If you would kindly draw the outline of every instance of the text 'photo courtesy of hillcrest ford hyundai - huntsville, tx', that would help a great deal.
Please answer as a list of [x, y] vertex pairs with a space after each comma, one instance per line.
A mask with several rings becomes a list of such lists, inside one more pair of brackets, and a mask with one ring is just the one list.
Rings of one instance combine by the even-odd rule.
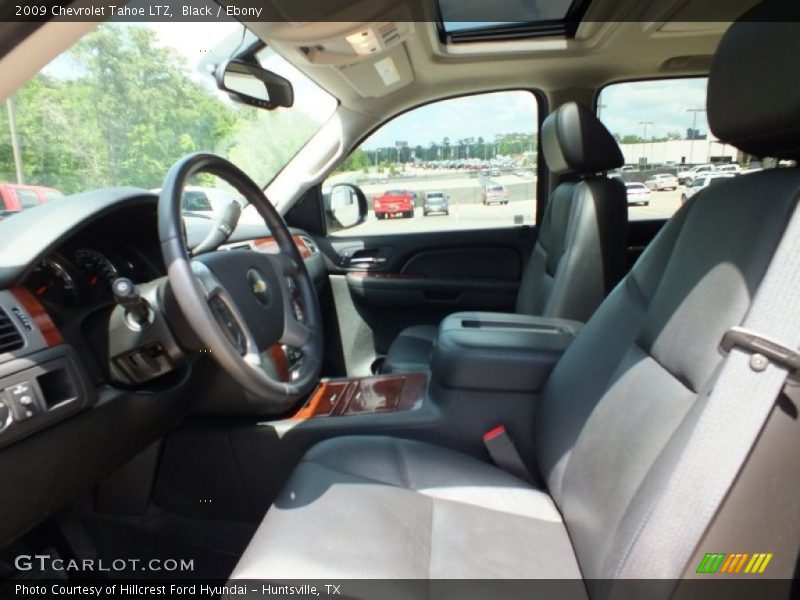
[[363, 600], [789, 600], [800, 597], [800, 71], [800, 5], [790, 0], [224, 0], [12, 0], [0, 8], [0, 598], [347, 598]]

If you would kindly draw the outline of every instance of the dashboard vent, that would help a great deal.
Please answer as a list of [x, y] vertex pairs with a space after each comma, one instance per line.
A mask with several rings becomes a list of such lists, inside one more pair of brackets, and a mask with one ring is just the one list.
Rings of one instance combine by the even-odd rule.
[[316, 244], [309, 236], [302, 235], [298, 237], [300, 237], [308, 249], [311, 255], [313, 255], [319, 252], [319, 250]]
[[6, 312], [0, 307], [0, 354], [14, 351], [20, 349], [24, 345], [24, 341], [20, 333], [15, 326]]

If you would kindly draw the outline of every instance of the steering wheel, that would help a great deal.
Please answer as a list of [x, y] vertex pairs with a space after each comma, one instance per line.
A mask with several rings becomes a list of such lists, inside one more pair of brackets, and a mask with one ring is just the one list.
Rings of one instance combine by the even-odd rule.
[[[271, 404], [276, 411], [289, 409], [299, 398], [309, 393], [318, 381], [323, 353], [321, 315], [314, 287], [303, 260], [283, 219], [258, 186], [240, 169], [223, 158], [208, 153], [195, 153], [181, 159], [173, 165], [166, 177], [158, 202], [158, 227], [162, 252], [172, 290], [189, 325], [219, 365], [245, 389]], [[182, 200], [186, 183], [198, 173], [211, 173], [232, 185], [257, 209], [277, 242], [280, 253], [270, 254], [243, 249], [216, 251], [190, 258], [181, 217]], [[299, 359], [293, 363], [290, 377], [282, 377], [270, 354], [281, 345], [294, 349]]]

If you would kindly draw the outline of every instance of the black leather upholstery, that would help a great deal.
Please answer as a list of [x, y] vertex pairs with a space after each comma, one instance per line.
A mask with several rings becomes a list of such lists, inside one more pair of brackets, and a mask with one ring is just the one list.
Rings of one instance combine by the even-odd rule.
[[[554, 172], [584, 175], [583, 179], [561, 183], [551, 195], [542, 221], [538, 228], [538, 237], [522, 277], [516, 303], [516, 312], [522, 314], [586, 321], [621, 277], [625, 267], [627, 227], [627, 196], [623, 182], [594, 173], [622, 165], [623, 159], [618, 145], [602, 124], [586, 109], [575, 103], [567, 103], [548, 116], [543, 126], [542, 138], [547, 163]], [[384, 363], [383, 372], [403, 372], [424, 370], [428, 368], [436, 327], [425, 324], [404, 330], [391, 345]]]
[[449, 315], [440, 324], [431, 358], [431, 369], [434, 382], [447, 388], [463, 390], [491, 390], [503, 392], [539, 392], [553, 368], [583, 326], [581, 322], [516, 314], [481, 312], [460, 312]]
[[547, 494], [491, 466], [461, 454], [424, 443], [389, 438], [361, 436], [336, 438], [317, 445], [307, 454], [268, 513], [232, 575], [241, 579], [408, 578], [548, 577], [577, 578], [580, 574], [561, 515]]
[[[735, 178], [700, 192], [675, 214], [629, 273], [586, 324], [552, 372], [538, 400], [535, 413], [536, 461], [547, 490], [535, 490], [479, 462], [430, 445], [384, 437], [345, 438], [324, 443], [309, 452], [260, 528], [234, 575], [238, 577], [584, 577], [590, 596], [602, 596], [603, 580], [619, 575], [645, 519], [664, 490], [677, 459], [703, 410], [722, 358], [718, 347], [725, 331], [743, 321], [800, 195], [800, 168], [771, 170]], [[710, 78], [716, 78], [720, 65], [741, 55], [724, 42]], [[758, 44], [758, 39], [743, 34], [750, 24], [738, 24], [728, 36]], [[771, 474], [775, 480], [796, 477], [796, 464], [789, 462], [783, 471]], [[782, 123], [788, 130], [800, 127], [800, 112], [795, 112]], [[724, 537], [731, 547], [740, 547], [735, 528]], [[756, 511], [739, 515], [743, 521], [764, 518]], [[786, 418], [796, 420], [796, 405], [791, 405]], [[795, 510], [797, 498], [787, 498], [788, 510]], [[796, 556], [789, 555], [786, 568], [794, 569]], [[485, 544], [488, 533], [502, 545]], [[778, 151], [784, 137], [772, 136]]]
[[[742, 18], [750, 22], [746, 27], [732, 28], [722, 41], [712, 65], [713, 76], [708, 82], [708, 116], [710, 129], [720, 138], [755, 156], [800, 159], [800, 126], [797, 122], [797, 116], [800, 112], [800, 70], [789, 58], [800, 56], [800, 38], [797, 31], [798, 7], [797, 3], [767, 2], [755, 7]], [[786, 4], [793, 4], [794, 16], [789, 18], [785, 13]]]
[[569, 102], [562, 105], [550, 114], [542, 125], [541, 140], [544, 157], [551, 172], [561, 175], [570, 173], [583, 175], [593, 174], [618, 168], [624, 164], [623, 155], [615, 139], [601, 122], [586, 107], [574, 102]]

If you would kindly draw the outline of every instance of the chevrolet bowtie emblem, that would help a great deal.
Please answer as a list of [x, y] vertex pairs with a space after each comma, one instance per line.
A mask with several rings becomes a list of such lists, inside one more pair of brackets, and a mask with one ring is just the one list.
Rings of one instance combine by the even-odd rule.
[[247, 274], [249, 285], [255, 297], [262, 305], [267, 306], [270, 298], [269, 291], [269, 287], [264, 277], [255, 269], [250, 269]]

